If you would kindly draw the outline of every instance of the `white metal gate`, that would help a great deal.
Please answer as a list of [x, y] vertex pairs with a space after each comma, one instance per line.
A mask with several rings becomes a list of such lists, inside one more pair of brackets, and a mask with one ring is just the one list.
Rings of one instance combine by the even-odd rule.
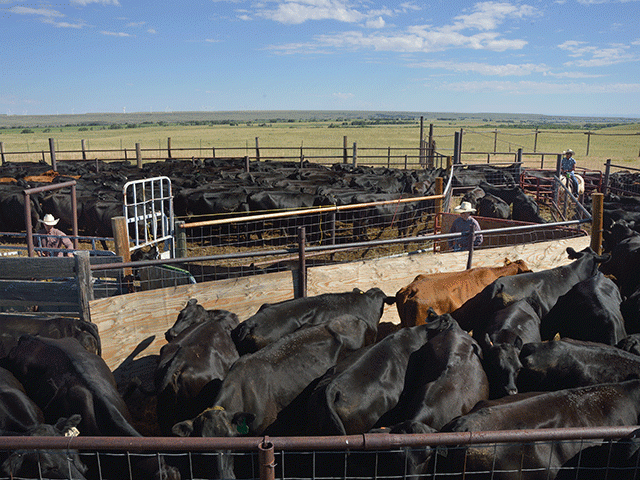
[[164, 176], [126, 182], [123, 188], [124, 200], [124, 216], [126, 220], [131, 240], [133, 244], [130, 248], [131, 252], [147, 246], [158, 246], [164, 242], [163, 256], [175, 257], [174, 225], [173, 208], [173, 199], [170, 179]]

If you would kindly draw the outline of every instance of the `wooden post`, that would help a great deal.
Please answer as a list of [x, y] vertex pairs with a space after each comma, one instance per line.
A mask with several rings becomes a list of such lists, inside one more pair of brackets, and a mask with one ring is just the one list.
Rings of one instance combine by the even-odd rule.
[[185, 223], [184, 221], [175, 221], [176, 246], [176, 258], [187, 258], [187, 244], [186, 231], [184, 227]]
[[522, 148], [518, 148], [516, 156], [516, 162], [521, 164], [522, 162], [522, 156], [523, 150]]
[[[533, 152], [536, 153], [537, 149], [537, 145], [538, 135], [539, 131], [537, 127], [535, 132], [534, 139], [534, 143]], [[543, 157], [544, 159], [544, 156]]]
[[34, 248], [33, 237], [33, 231], [31, 219], [31, 202], [29, 193], [24, 192], [24, 203], [25, 225], [27, 241], [27, 251], [29, 257], [33, 257], [35, 252]]
[[353, 166], [356, 167], [357, 165], [357, 142], [354, 142], [353, 145]]
[[136, 143], [135, 145], [136, 151], [136, 156], [137, 168], [140, 169], [142, 168], [142, 156], [140, 143]]
[[299, 227], [298, 232], [299, 256], [299, 264], [298, 287], [298, 294], [296, 295], [298, 298], [307, 296], [306, 262], [306, 231], [305, 227]]
[[493, 152], [496, 153], [497, 151], [497, 141], [498, 131], [496, 128], [494, 131], [494, 148]]
[[590, 131], [586, 133], [587, 137], [587, 143], [586, 152], [586, 156], [589, 156], [590, 146], [590, 139], [592, 131], [591, 133]]
[[608, 186], [610, 173], [611, 165], [611, 159], [607, 159], [606, 161], [605, 168], [605, 172], [603, 181], [603, 185], [601, 187], [601, 193], [606, 194], [608, 193]]
[[81, 139], [82, 158], [84, 160], [88, 159], [87, 158], [86, 151], [86, 143], [85, 139]]
[[49, 145], [51, 160], [52, 167], [53, 171], [57, 171], [57, 164], [56, 157], [54, 140], [53, 138], [49, 138]]
[[422, 115], [420, 118], [420, 132], [419, 155], [419, 163], [421, 167], [426, 168], [426, 152], [424, 138], [424, 131], [423, 122], [424, 118]]
[[344, 164], [348, 163], [348, 149], [347, 144], [348, 146], [347, 139], [347, 135], [343, 136], [343, 162]]
[[408, 155], [406, 154], [405, 153], [404, 169], [405, 170], [407, 169], [408, 165]]
[[390, 164], [391, 158], [391, 148], [389, 145], [388, 149], [387, 162], [387, 168], [391, 168]]
[[455, 133], [454, 131], [454, 137], [453, 158], [453, 165], [461, 163], [460, 158], [459, 152], [460, 152], [459, 146], [460, 138], [460, 133], [456, 131]]
[[250, 172], [250, 158], [247, 154], [244, 158], [245, 166], [245, 172], [248, 173]]
[[167, 152], [168, 158], [172, 158], [171, 145], [171, 139], [169, 136], [167, 139]]
[[259, 141], [259, 137], [255, 137], [255, 143], [256, 157], [256, 161], [260, 162], [260, 156]]
[[77, 195], [76, 184], [74, 183], [71, 187], [71, 197], [72, 219], [72, 234], [74, 237], [73, 241], [74, 249], [77, 250], [79, 249], [78, 231], [78, 224], [77, 201]]
[[604, 194], [602, 193], [596, 192], [592, 194], [592, 226], [590, 247], [598, 254], [601, 254], [602, 250], [603, 224], [603, 210]]
[[434, 146], [435, 146], [433, 137], [434, 135], [433, 129], [434, 127], [433, 123], [431, 123], [429, 128], [428, 149], [428, 168], [434, 168], [434, 157], [435, 151]]
[[[435, 195], [440, 197], [443, 193], [444, 187], [444, 181], [442, 177], [436, 177], [435, 182]], [[442, 212], [443, 199], [441, 197], [435, 199], [434, 204], [434, 216], [436, 216]]]
[[75, 269], [78, 292], [78, 302], [80, 314], [80, 318], [85, 321], [90, 322], [91, 320], [89, 302], [94, 299], [93, 286], [92, 287], [89, 251], [85, 250], [74, 252], [75, 262]]
[[[123, 262], [127, 263], [131, 261], [129, 238], [125, 216], [118, 216], [111, 219], [114, 236], [115, 247], [116, 255], [123, 257]], [[126, 268], [124, 274], [129, 276], [132, 272], [132, 268]]]
[[6, 162], [5, 157], [4, 146], [3, 142], [0, 141], [0, 152], [1, 164], [4, 165], [5, 165]]

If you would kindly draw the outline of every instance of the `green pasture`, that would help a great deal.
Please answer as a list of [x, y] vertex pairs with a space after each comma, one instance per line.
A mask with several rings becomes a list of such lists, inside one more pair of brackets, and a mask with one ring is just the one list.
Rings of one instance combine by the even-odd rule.
[[[420, 122], [414, 118], [400, 124], [361, 125], [352, 118], [337, 118], [331, 119], [291, 119], [238, 121], [228, 124], [184, 125], [165, 123], [160, 125], [156, 123], [16, 127], [8, 128], [0, 122], [0, 141], [7, 161], [49, 161], [49, 138], [53, 138], [58, 159], [78, 159], [83, 139], [90, 158], [122, 158], [121, 150], [127, 149], [127, 158], [134, 160], [137, 142], [145, 152], [143, 158], [165, 158], [169, 137], [174, 157], [212, 156], [214, 149], [217, 156], [255, 156], [257, 141], [263, 157], [274, 156], [294, 157], [302, 146], [306, 155], [312, 155], [307, 149], [315, 147], [335, 149], [336, 156], [341, 154], [345, 138], [350, 155], [355, 142], [359, 152], [371, 149], [405, 149], [415, 155], [419, 146]], [[483, 118], [439, 118], [424, 118], [424, 136], [428, 134], [430, 124], [434, 124], [434, 136], [437, 151], [445, 155], [451, 155], [454, 141], [454, 133], [463, 130], [462, 150], [466, 153], [462, 161], [478, 160], [486, 162], [486, 152], [515, 152], [521, 147], [524, 152], [559, 153], [568, 148], [573, 148], [580, 166], [601, 170], [606, 159], [623, 166], [640, 167], [640, 123], [623, 122], [613, 126], [594, 124], [580, 125], [577, 121], [554, 124], [548, 128], [540, 127], [536, 136], [536, 125], [527, 123]]]

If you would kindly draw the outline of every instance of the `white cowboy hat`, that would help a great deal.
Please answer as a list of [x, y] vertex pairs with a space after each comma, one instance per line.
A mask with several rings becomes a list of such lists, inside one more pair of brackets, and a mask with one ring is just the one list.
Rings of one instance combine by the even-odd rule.
[[460, 205], [454, 208], [454, 212], [459, 213], [464, 213], [468, 212], [475, 213], [476, 209], [472, 207], [470, 202], [466, 201], [462, 201]]
[[42, 220], [41, 221], [42, 223], [46, 225], [53, 226], [57, 225], [59, 221], [59, 219], [54, 218], [54, 216], [50, 214], [46, 214]]
[[563, 154], [571, 153], [572, 154], [576, 153], [571, 149], [570, 148], [563, 152]]

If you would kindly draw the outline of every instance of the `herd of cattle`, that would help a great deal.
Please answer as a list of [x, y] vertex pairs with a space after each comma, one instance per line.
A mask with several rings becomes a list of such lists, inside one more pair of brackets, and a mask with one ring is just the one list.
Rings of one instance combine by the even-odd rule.
[[[166, 337], [156, 365], [154, 391], [141, 393], [156, 407], [153, 429], [163, 436], [288, 436], [452, 432], [603, 426], [638, 425], [640, 417], [640, 201], [631, 197], [608, 196], [605, 203], [605, 254], [567, 249], [571, 262], [562, 267], [532, 272], [523, 261], [506, 262], [503, 267], [481, 268], [447, 274], [422, 275], [392, 296], [379, 288], [321, 295], [265, 305], [242, 323], [232, 311], [207, 310], [190, 298]], [[67, 318], [32, 318], [4, 315], [0, 322], [0, 431], [2, 435], [38, 435], [141, 436], [129, 402], [137, 381], [119, 384], [101, 357], [100, 335], [94, 324]], [[282, 477], [358, 477], [448, 474], [445, 478], [478, 478], [513, 479], [563, 478], [588, 447], [589, 468], [570, 471], [571, 478], [604, 478], [606, 466], [634, 469], [639, 460], [640, 447], [634, 438], [622, 440], [603, 452], [597, 442], [497, 445], [490, 447], [453, 445], [435, 448], [407, 449], [387, 453], [378, 465], [353, 453], [347, 464], [343, 455], [328, 455], [320, 463], [302, 454], [276, 466]], [[252, 458], [220, 451], [214, 460], [155, 455], [149, 458], [96, 457], [84, 451], [0, 451], [1, 469], [7, 477], [97, 479], [119, 478], [129, 468], [133, 478], [251, 478]], [[400, 326], [381, 323], [384, 305], [396, 303], [401, 320]], [[96, 174], [102, 184], [118, 172]], [[167, 171], [178, 169], [174, 162], [166, 162]], [[616, 479], [628, 474], [619, 469]]]
[[[58, 163], [55, 173], [47, 163], [5, 163], [0, 170], [0, 222], [3, 231], [18, 232], [25, 230], [23, 190], [76, 179], [78, 223], [82, 235], [112, 238], [111, 217], [124, 215], [123, 186], [130, 181], [161, 176], [169, 177], [171, 181], [175, 216], [198, 221], [262, 212], [271, 212], [327, 205], [347, 205], [426, 196], [434, 193], [436, 177], [448, 177], [448, 172], [442, 169], [408, 170], [338, 164], [328, 167], [312, 163], [274, 162], [270, 161], [250, 162], [249, 169], [243, 159], [210, 159], [188, 161], [170, 160], [146, 163], [140, 168], [125, 162], [74, 161]], [[355, 223], [353, 235], [359, 240], [366, 240], [366, 225], [395, 225], [404, 236], [429, 206], [401, 203], [390, 206], [375, 206], [364, 212], [347, 212], [343, 214], [345, 223]], [[497, 185], [518, 185], [521, 166], [516, 164], [511, 166], [471, 165], [455, 170], [453, 185], [468, 187], [484, 181]], [[69, 190], [65, 189], [31, 195], [32, 226], [36, 227], [44, 214], [49, 213], [62, 220], [58, 226], [68, 233], [72, 224], [72, 212]]]
[[[166, 336], [155, 370], [155, 391], [145, 393], [155, 401], [157, 430], [161, 436], [290, 436], [449, 432], [630, 425], [638, 425], [640, 410], [640, 308], [638, 303], [640, 236], [623, 221], [616, 221], [609, 230], [610, 235], [630, 235], [604, 255], [567, 248], [570, 264], [533, 273], [523, 261], [506, 262], [503, 267], [473, 269], [461, 272], [421, 275], [391, 297], [379, 288], [327, 294], [264, 305], [243, 323], [232, 311], [206, 309], [190, 298]], [[26, 320], [9, 316], [1, 322], [2, 384], [0, 427], [3, 435], [54, 435], [139, 436], [126, 401], [131, 385], [117, 385], [114, 376], [100, 356], [100, 337], [92, 323], [60, 318]], [[369, 478], [384, 475], [451, 473], [450, 477], [477, 472], [472, 478], [560, 478], [584, 448], [598, 448], [593, 442], [505, 445], [491, 447], [491, 456], [483, 446], [455, 446], [401, 450], [386, 454], [377, 466], [354, 453], [345, 467], [343, 455], [330, 456], [317, 463], [302, 454], [276, 467], [282, 476], [311, 478], [313, 467], [317, 476]], [[106, 461], [97, 468], [80, 452], [39, 452], [30, 457], [23, 452], [4, 453], [2, 468], [7, 475], [38, 478], [37, 461], [54, 478], [115, 478], [124, 466]], [[182, 462], [170, 456], [132, 462], [134, 478], [251, 478], [252, 459], [221, 451], [215, 460]], [[635, 467], [640, 450], [633, 439], [625, 442], [615, 463]], [[381, 322], [384, 305], [396, 303], [402, 321], [398, 326]], [[597, 478], [589, 474], [572, 472], [572, 478]], [[590, 473], [603, 466], [593, 464]]]

